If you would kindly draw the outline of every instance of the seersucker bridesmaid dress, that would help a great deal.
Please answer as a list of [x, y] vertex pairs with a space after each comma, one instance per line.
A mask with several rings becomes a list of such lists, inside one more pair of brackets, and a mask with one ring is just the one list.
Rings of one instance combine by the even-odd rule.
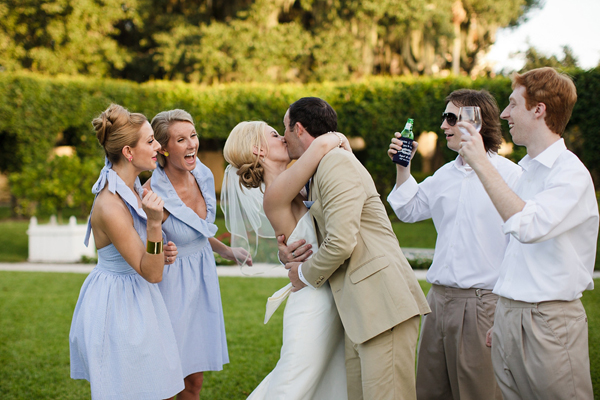
[[217, 227], [214, 223], [216, 212], [216, 199], [213, 173], [196, 158], [196, 166], [192, 173], [204, 197], [207, 208], [206, 220], [201, 218], [179, 198], [164, 170], [159, 166], [154, 170], [151, 180], [151, 189], [164, 200], [164, 207], [170, 214], [163, 224], [163, 230], [167, 239], [177, 245], [178, 254], [175, 263], [165, 266], [162, 281], [158, 284], [166, 304], [178, 345], [184, 376], [203, 371], [220, 371], [229, 361], [219, 283], [214, 255], [208, 239], [217, 232]]
[[[69, 337], [70, 347], [71, 375], [72, 379], [85, 379], [90, 382], [92, 399], [107, 400], [137, 399], [141, 400], [162, 399], [171, 397], [184, 389], [183, 376], [176, 341], [165, 304], [157, 284], [149, 283], [128, 264], [112, 244], [98, 250], [98, 263], [83, 284], [74, 312]], [[117, 193], [124, 201], [132, 215], [134, 226], [142, 241], [146, 242], [146, 214], [138, 205], [136, 196], [111, 167], [108, 160], [92, 190], [96, 195], [107, 185], [111, 193]], [[141, 191], [140, 181], [136, 179], [136, 190]], [[87, 244], [91, 227], [88, 221]]]

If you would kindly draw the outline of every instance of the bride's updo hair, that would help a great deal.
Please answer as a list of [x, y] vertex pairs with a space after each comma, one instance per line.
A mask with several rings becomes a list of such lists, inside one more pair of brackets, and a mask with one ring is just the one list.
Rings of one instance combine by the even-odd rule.
[[122, 106], [115, 104], [111, 104], [108, 108], [91, 122], [96, 132], [97, 139], [104, 149], [107, 157], [113, 164], [117, 164], [121, 160], [123, 147], [127, 146], [134, 148], [140, 139], [139, 132], [143, 124], [147, 122], [147, 118], [143, 114], [137, 113], [131, 113]]
[[[225, 144], [223, 151], [225, 160], [234, 167], [238, 169], [237, 172], [240, 178], [240, 184], [248, 188], [256, 188], [260, 187], [263, 180], [264, 170], [259, 158], [260, 150], [264, 147], [268, 153], [268, 145], [264, 133], [266, 122], [260, 121], [245, 121], [239, 123], [231, 132]], [[256, 149], [256, 154], [252, 151]]]

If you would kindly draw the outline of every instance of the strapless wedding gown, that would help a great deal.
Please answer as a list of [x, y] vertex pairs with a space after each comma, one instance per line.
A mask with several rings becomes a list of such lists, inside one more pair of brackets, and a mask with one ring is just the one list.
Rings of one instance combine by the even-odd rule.
[[[265, 323], [278, 305], [287, 297], [287, 301], [283, 318], [283, 341], [279, 361], [274, 369], [251, 394], [247, 399], [282, 400], [347, 400], [347, 392], [344, 347], [344, 330], [328, 282], [318, 289], [306, 287], [297, 292], [291, 293], [291, 283], [274, 294], [268, 301]], [[318, 246], [314, 226], [308, 211], [299, 221], [293, 232], [288, 239], [288, 244], [303, 238], [312, 245], [315, 250]]]

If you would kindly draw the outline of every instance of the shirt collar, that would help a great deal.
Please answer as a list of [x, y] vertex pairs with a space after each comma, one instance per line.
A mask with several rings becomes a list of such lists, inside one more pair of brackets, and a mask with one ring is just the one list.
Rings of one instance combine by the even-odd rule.
[[536, 157], [532, 159], [528, 154], [518, 163], [523, 169], [527, 170], [529, 166], [531, 166], [534, 161], [548, 168], [552, 168], [553, 165], [558, 158], [563, 152], [567, 150], [565, 143], [563, 138], [561, 138], [551, 145]]

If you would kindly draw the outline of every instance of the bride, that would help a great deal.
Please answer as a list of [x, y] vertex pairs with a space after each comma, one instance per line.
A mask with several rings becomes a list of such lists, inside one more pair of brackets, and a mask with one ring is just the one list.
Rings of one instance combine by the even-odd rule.
[[[339, 146], [351, 151], [347, 140], [341, 133], [327, 133], [315, 139], [306, 152], [288, 169], [290, 160], [284, 138], [263, 121], [240, 122], [231, 132], [224, 147], [224, 156], [228, 163], [222, 190], [221, 206], [224, 210], [227, 227], [232, 235], [232, 240], [240, 239], [249, 247], [255, 246], [259, 237], [268, 235], [285, 235], [289, 243], [301, 239], [311, 244], [313, 249], [317, 249], [317, 239], [313, 223], [303, 196], [300, 192], [316, 170], [321, 158], [329, 151]], [[291, 293], [291, 283], [271, 296], [267, 304], [266, 323], [276, 307], [287, 298], [283, 321], [283, 341], [279, 361], [274, 369], [251, 394], [248, 399], [316, 399], [347, 399], [344, 347], [344, 332], [328, 282], [319, 289], [307, 288]], [[265, 213], [272, 226], [264, 219]], [[242, 266], [246, 260], [237, 260]]]

